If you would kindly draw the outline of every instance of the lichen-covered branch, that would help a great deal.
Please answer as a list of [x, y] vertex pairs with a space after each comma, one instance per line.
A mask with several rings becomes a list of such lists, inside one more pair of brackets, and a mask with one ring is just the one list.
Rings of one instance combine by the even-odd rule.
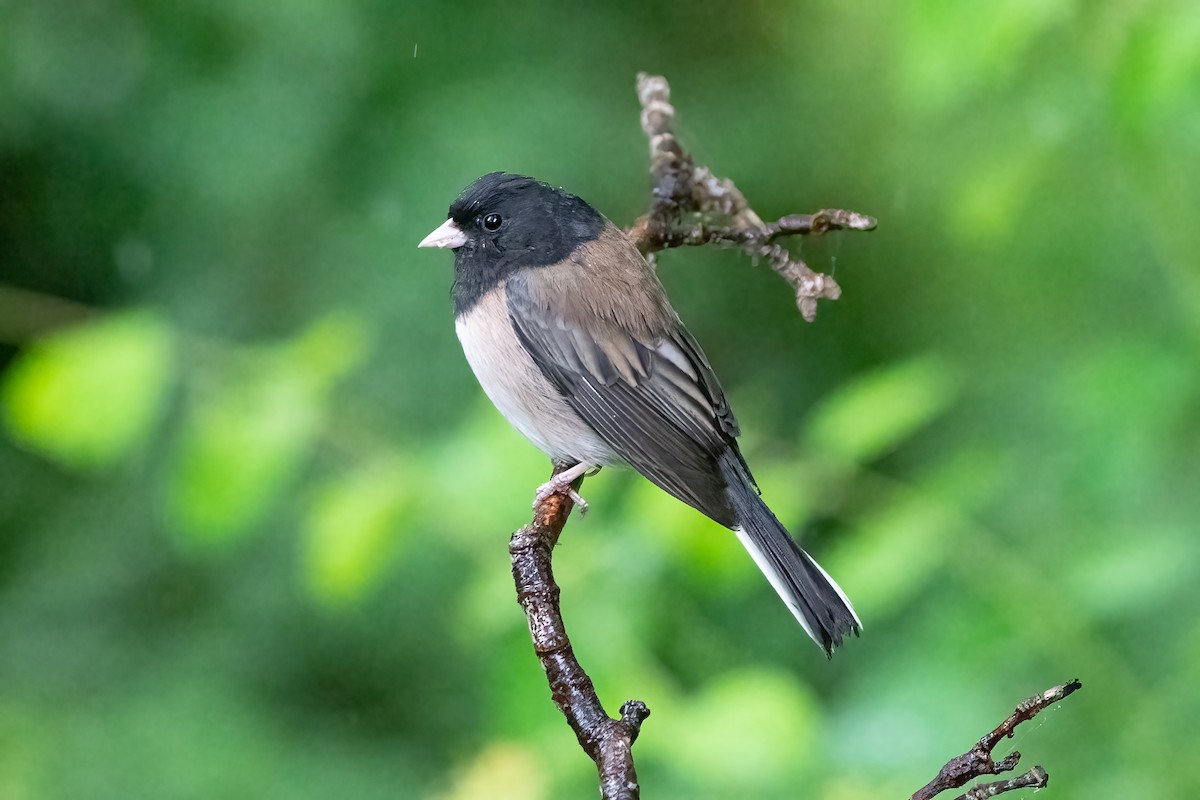
[[[967, 752], [948, 761], [933, 780], [911, 796], [911, 800], [928, 800], [950, 789], [958, 788], [979, 777], [1013, 771], [1022, 757], [1018, 751], [1014, 751], [999, 761], [993, 761], [992, 752], [1002, 739], [1011, 737], [1018, 725], [1035, 717], [1039, 712], [1070, 695], [1081, 687], [1081, 681], [1075, 679], [1051, 688], [1020, 703], [1011, 715]], [[1040, 765], [1015, 778], [977, 785], [955, 800], [980, 800], [1013, 790], [1032, 787], [1039, 788], [1046, 786], [1050, 777]]]
[[1049, 776], [1041, 766], [1036, 766], [1027, 772], [1014, 778], [987, 783], [978, 784], [965, 793], [959, 796], [954, 800], [985, 800], [996, 795], [1017, 789], [1028, 788], [1040, 789], [1048, 785]]
[[[602, 797], [606, 800], [637, 800], [640, 794], [631, 748], [649, 711], [645, 704], [637, 700], [627, 702], [621, 707], [619, 720], [608, 717], [591, 680], [575, 657], [560, 611], [559, 590], [552, 573], [552, 552], [573, 507], [571, 499], [564, 494], [553, 494], [538, 502], [531, 522], [511, 535], [509, 548], [518, 600], [526, 614], [535, 651], [546, 673], [553, 700], [568, 721], [583, 749], [596, 762]], [[556, 465], [555, 472], [561, 471], [565, 465]]]
[[647, 258], [662, 249], [685, 245], [722, 244], [738, 248], [755, 260], [763, 259], [795, 289], [798, 307], [807, 322], [815, 319], [817, 299], [838, 299], [841, 289], [831, 276], [815, 272], [775, 240], [783, 236], [818, 234], [833, 230], [870, 231], [877, 225], [873, 218], [853, 211], [830, 209], [810, 214], [791, 214], [765, 224], [731, 179], [716, 177], [707, 166], [697, 165], [673, 134], [675, 109], [670, 102], [670, 89], [665, 77], [639, 74], [636, 88], [642, 108], [641, 124], [650, 144], [651, 203], [649, 211], [632, 224], [627, 231]]

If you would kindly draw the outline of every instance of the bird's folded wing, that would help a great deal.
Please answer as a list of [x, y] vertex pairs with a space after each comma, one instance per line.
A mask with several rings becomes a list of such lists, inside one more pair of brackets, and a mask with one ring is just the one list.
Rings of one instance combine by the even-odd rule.
[[714, 461], [734, 443], [738, 428], [718, 382], [701, 350], [668, 307], [658, 318], [622, 324], [620, 315], [595, 306], [595, 293], [585, 304], [574, 298], [553, 296], [562, 290], [556, 282], [541, 280], [536, 270], [509, 280], [506, 289], [510, 318], [521, 343], [550, 382], [561, 392], [568, 403], [630, 466], [673, 495], [720, 522], [729, 524], [730, 514], [723, 481]]

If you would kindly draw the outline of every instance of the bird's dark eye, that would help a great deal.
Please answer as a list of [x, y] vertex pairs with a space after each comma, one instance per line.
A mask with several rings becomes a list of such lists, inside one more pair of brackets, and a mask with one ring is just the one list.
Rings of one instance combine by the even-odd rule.
[[502, 219], [500, 215], [493, 213], [484, 217], [483, 224], [486, 229], [490, 231], [495, 231], [499, 229], [502, 223]]

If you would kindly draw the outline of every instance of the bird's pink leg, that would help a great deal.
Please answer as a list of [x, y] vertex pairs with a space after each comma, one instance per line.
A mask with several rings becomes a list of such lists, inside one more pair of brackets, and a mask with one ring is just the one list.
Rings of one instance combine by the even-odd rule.
[[591, 464], [582, 462], [552, 476], [550, 480], [543, 484], [537, 489], [533, 506], [535, 510], [539, 504], [553, 494], [564, 494], [572, 500], [578, 508], [581, 516], [587, 513], [588, 504], [571, 485], [577, 479], [596, 467]]

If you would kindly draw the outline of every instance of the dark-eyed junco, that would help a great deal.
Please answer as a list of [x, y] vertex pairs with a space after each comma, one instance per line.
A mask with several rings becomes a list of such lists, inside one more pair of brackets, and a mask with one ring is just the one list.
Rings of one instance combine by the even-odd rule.
[[828, 653], [861, 624], [845, 595], [824, 570], [798, 546], [763, 501], [737, 445], [738, 426], [709, 362], [670, 304], [658, 277], [628, 237], [581, 198], [524, 176], [493, 172], [476, 180], [450, 205], [448, 219], [418, 246], [451, 248], [455, 254], [453, 297], [457, 331], [468, 361], [485, 392], [508, 421], [559, 465], [571, 466], [539, 489], [539, 495], [570, 491], [570, 483], [589, 470], [608, 465], [630, 466], [663, 489], [734, 532], [805, 630]]

